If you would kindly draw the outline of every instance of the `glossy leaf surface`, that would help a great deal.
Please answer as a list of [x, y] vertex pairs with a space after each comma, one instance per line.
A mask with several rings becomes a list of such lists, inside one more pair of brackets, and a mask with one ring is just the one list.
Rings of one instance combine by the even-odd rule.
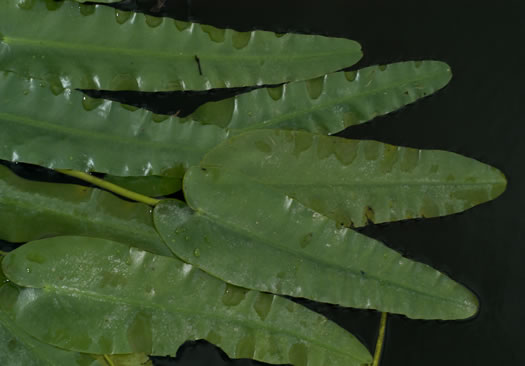
[[442, 88], [449, 82], [451, 75], [450, 67], [446, 63], [435, 61], [410, 61], [381, 66], [372, 66], [355, 71], [332, 73], [316, 79], [290, 83], [274, 88], [257, 89], [222, 101], [206, 103], [191, 114], [191, 118], [202, 122], [235, 129], [279, 128], [305, 130], [322, 134], [333, 134], [341, 131], [349, 126], [366, 122], [377, 116], [387, 114], [430, 94]]
[[214, 168], [203, 170], [195, 166], [186, 173], [184, 188], [188, 203], [195, 211], [176, 202], [165, 201], [156, 206], [154, 213], [155, 226], [165, 241], [180, 258], [225, 281], [242, 287], [358, 308], [375, 309], [385, 312], [403, 314], [411, 318], [432, 319], [458, 319], [471, 317], [477, 310], [477, 299], [470, 291], [429, 266], [409, 260], [375, 240], [349, 229], [339, 227], [336, 222], [305, 207], [297, 201], [271, 188], [257, 184], [241, 176], [235, 176]]
[[378, 223], [423, 217], [427, 218], [457, 213], [498, 197], [505, 189], [507, 180], [499, 170], [474, 160], [454, 153], [434, 150], [421, 150], [394, 146], [374, 141], [353, 140], [324, 136], [298, 131], [260, 130], [245, 133], [230, 139], [208, 153], [202, 163], [202, 167], [221, 167], [241, 173], [265, 185], [271, 186], [297, 199], [306, 206], [347, 226], [364, 226], [369, 222]]
[[360, 365], [371, 361], [370, 353], [352, 335], [320, 315], [284, 298], [233, 287], [177, 259], [157, 256], [118, 243], [100, 239], [77, 237], [59, 237], [29, 243], [10, 253], [2, 262], [5, 275], [15, 283], [29, 288], [22, 290], [14, 306], [18, 325], [39, 339], [67, 349], [101, 354], [142, 352], [151, 355], [174, 355], [181, 344], [187, 340], [205, 339], [219, 346], [232, 358], [250, 358], [271, 363], [319, 366], [327, 365]]
[[100, 237], [128, 243], [157, 254], [172, 256], [171, 252], [163, 242], [154, 229], [150, 207], [140, 203], [128, 202], [110, 193], [101, 190], [78, 185], [40, 182], [23, 179], [15, 174], [7, 167], [0, 165], [0, 239], [12, 242], [24, 242], [59, 235], [80, 235]]
[[350, 40], [308, 35], [289, 34], [278, 36], [271, 32], [258, 31], [243, 33], [203, 25], [186, 23], [137, 13], [128, 13], [101, 5], [86, 7], [74, 2], [55, 3], [53, 12], [47, 9], [49, 1], [40, 0], [22, 1], [1, 0], [0, 8], [0, 68], [41, 79], [60, 79], [63, 86], [84, 89], [158, 91], [175, 90], [205, 90], [215, 88], [273, 84], [294, 80], [303, 80], [315, 77], [353, 65], [361, 58], [360, 44]]
[[11, 73], [0, 73], [0, 123], [2, 130], [0, 137], [0, 158], [5, 160], [25, 162], [52, 168], [69, 169], [84, 171], [94, 171], [122, 176], [161, 175], [171, 175], [172, 171], [183, 171], [184, 167], [197, 164], [205, 153], [227, 137], [227, 132], [215, 126], [204, 126], [197, 122], [188, 121], [182, 124], [177, 117], [172, 117], [161, 123], [154, 123], [157, 117], [150, 112], [143, 110], [130, 111], [128, 106], [102, 99], [92, 99], [77, 91], [57, 89], [57, 85], [51, 85], [32, 79], [23, 79]]
[[32, 337], [20, 328], [15, 322], [11, 309], [19, 295], [19, 288], [10, 284], [0, 285], [0, 364], [4, 366], [55, 366], [59, 365], [76, 366], [104, 366], [106, 365], [95, 360], [92, 356], [64, 350], [46, 344]]
[[132, 176], [124, 177], [120, 176], [107, 175], [103, 178], [107, 181], [137, 193], [153, 197], [166, 196], [179, 191], [182, 187], [182, 177], [149, 176]]

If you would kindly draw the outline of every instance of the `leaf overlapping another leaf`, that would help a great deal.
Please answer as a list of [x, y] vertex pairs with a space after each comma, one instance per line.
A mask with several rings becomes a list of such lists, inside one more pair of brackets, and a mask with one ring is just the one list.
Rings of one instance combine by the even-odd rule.
[[471, 292], [451, 279], [426, 265], [409, 260], [377, 241], [349, 229], [338, 227], [337, 223], [307, 208], [297, 201], [276, 190], [221, 169], [192, 167], [186, 174], [184, 188], [187, 202], [194, 211], [177, 202], [163, 201], [154, 210], [155, 226], [165, 241], [180, 258], [229, 283], [247, 288], [358, 308], [374, 309], [420, 319], [459, 319], [471, 317], [477, 312], [477, 299]]
[[311, 209], [329, 217], [346, 226], [364, 226], [369, 222], [378, 223], [424, 217], [428, 218], [457, 213], [497, 197], [505, 190], [506, 182], [504, 175], [497, 169], [454, 153], [434, 150], [422, 150], [394, 146], [374, 141], [354, 140], [318, 135], [300, 131], [260, 130], [247, 132], [229, 139], [208, 153], [201, 163], [201, 167], [219, 167], [240, 173], [264, 185], [270, 186], [296, 199]]
[[[97, 361], [92, 356], [64, 350], [51, 346], [32, 337], [17, 325], [13, 314], [11, 308], [19, 295], [20, 289], [12, 284], [9, 283], [5, 284], [0, 281], [0, 364], [7, 366], [55, 366], [59, 365], [78, 366], [105, 366], [105, 364]], [[0, 278], [4, 276], [0, 268]]]
[[101, 190], [78, 185], [41, 182], [27, 180], [17, 176], [7, 167], [0, 165], [0, 239], [16, 243], [30, 241], [58, 235], [80, 235], [101, 237], [126, 243], [160, 255], [173, 256], [171, 252], [158, 235], [153, 226], [151, 208], [144, 204], [125, 201], [110, 193]]
[[250, 291], [228, 285], [177, 259], [158, 256], [108, 240], [80, 237], [58, 237], [29, 243], [10, 253], [2, 262], [2, 268], [9, 279], [19, 285], [29, 287], [22, 289], [13, 306], [17, 325], [42, 341], [67, 349], [85, 352], [103, 354], [142, 352], [151, 355], [174, 355], [181, 344], [188, 340], [205, 339], [221, 347], [230, 357], [247, 358], [278, 364], [286, 363], [319, 366], [330, 364], [338, 366], [361, 365], [371, 361], [370, 353], [352, 335], [320, 315], [282, 297]]
[[451, 78], [450, 67], [445, 63], [437, 61], [409, 61], [380, 66], [373, 66], [353, 71], [333, 73], [314, 79], [286, 84], [273, 88], [256, 89], [250, 92], [220, 101], [207, 103], [198, 108], [190, 117], [194, 120], [239, 130], [267, 128], [298, 129], [323, 134], [334, 134], [350, 126], [366, 122], [377, 116], [389, 113], [435, 92], [445, 86]]
[[45, 0], [21, 1], [1, 0], [0, 8], [0, 69], [14, 71], [20, 74], [59, 83], [66, 87], [85, 89], [158, 91], [175, 90], [205, 90], [213, 88], [276, 84], [288, 81], [309, 79], [353, 65], [362, 57], [359, 43], [347, 39], [308, 35], [288, 34], [278, 37], [273, 32], [257, 31], [243, 33], [136, 13], [128, 13], [102, 5], [96, 5], [86, 9], [85, 5], [69, 1], [57, 3], [55, 11], [48, 11]]
[[143, 110], [132, 111], [119, 103], [98, 99], [95, 104], [79, 91], [65, 89], [52, 94], [53, 85], [33, 79], [23, 79], [12, 73], [0, 73], [0, 122], [3, 127], [0, 137], [0, 159], [35, 164], [54, 169], [70, 169], [84, 171], [94, 171], [122, 176], [161, 175], [171, 176], [173, 171], [182, 173], [185, 167], [197, 164], [205, 153], [228, 137], [228, 132], [216, 126], [205, 126], [197, 122], [187, 121], [183, 123], [176, 117], [172, 117], [162, 123], [155, 123], [153, 113]]
[[[154, 227], [150, 207], [123, 200], [99, 189], [52, 183], [30, 182], [0, 165], [0, 237], [16, 243], [57, 235], [84, 235], [50, 238], [32, 242], [0, 257], [9, 279], [0, 270], [0, 363], [12, 365], [74, 365], [123, 364], [148, 362], [148, 355], [173, 355], [185, 340], [205, 339], [223, 348], [229, 356], [298, 366], [359, 365], [370, 362], [370, 354], [353, 336], [325, 318], [282, 297], [257, 291], [266, 291], [343, 305], [403, 314], [418, 319], [464, 319], [477, 313], [477, 299], [469, 290], [429, 266], [409, 260], [379, 242], [345, 227], [422, 217], [434, 217], [459, 212], [499, 196], [506, 187], [505, 177], [497, 169], [452, 153], [397, 147], [373, 141], [352, 141], [309, 133], [332, 134], [392, 111], [438, 90], [450, 81], [450, 67], [439, 61], [404, 62], [330, 74], [355, 64], [362, 56], [359, 44], [351, 40], [305, 35], [234, 31], [114, 9], [106, 6], [47, 0], [0, 0], [0, 70], [8, 71], [0, 75], [0, 159], [37, 164], [85, 179], [129, 198], [155, 205], [160, 201], [106, 184], [112, 182], [149, 196], [169, 195], [180, 188], [182, 175], [188, 204], [173, 200], [161, 201], [154, 210]], [[206, 103], [188, 118], [161, 116], [101, 99], [91, 99], [72, 88], [147, 91], [192, 90], [277, 84], [218, 102]], [[106, 173], [106, 182], [77, 171]]]

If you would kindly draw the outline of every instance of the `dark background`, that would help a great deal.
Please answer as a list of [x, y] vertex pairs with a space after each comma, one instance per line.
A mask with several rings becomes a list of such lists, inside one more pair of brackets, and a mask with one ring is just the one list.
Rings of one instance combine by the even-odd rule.
[[[276, 0], [168, 0], [159, 8], [159, 0], [134, 0], [124, 2], [120, 7], [246, 31], [254, 29], [317, 34], [350, 38], [361, 43], [365, 56], [355, 68], [406, 60], [438, 59], [447, 62], [452, 68], [454, 76], [450, 84], [442, 91], [402, 110], [360, 126], [350, 128], [339, 135], [352, 138], [373, 139], [398, 145], [454, 151], [497, 167], [505, 173], [509, 182], [507, 191], [498, 199], [460, 214], [434, 219], [408, 221], [367, 227], [363, 232], [380, 240], [409, 257], [426, 263], [446, 273], [475, 292], [480, 299], [481, 307], [478, 317], [465, 321], [416, 321], [393, 315], [389, 319], [382, 366], [524, 365], [525, 357], [522, 351], [522, 328], [525, 323], [525, 269], [522, 263], [525, 259], [524, 220], [519, 212], [525, 203], [520, 187], [525, 186], [522, 160], [525, 131], [521, 110], [524, 97], [525, 74], [524, 69], [525, 1], [478, 2], [467, 5], [460, 1], [443, 1], [431, 2], [371, 0], [365, 1], [331, 0], [316, 1]], [[377, 312], [346, 309], [330, 305], [302, 302], [313, 309], [322, 313], [356, 335], [373, 353], [379, 317]], [[216, 348], [204, 342], [192, 342], [181, 348], [176, 359], [155, 358], [155, 365], [200, 366], [247, 366], [257, 364], [247, 360], [231, 361]], [[205, 99], [221, 97], [216, 93], [192, 95], [190, 99], [177, 93], [145, 94], [127, 94], [116, 97], [158, 111], [177, 111], [181, 105], [192, 106]]]

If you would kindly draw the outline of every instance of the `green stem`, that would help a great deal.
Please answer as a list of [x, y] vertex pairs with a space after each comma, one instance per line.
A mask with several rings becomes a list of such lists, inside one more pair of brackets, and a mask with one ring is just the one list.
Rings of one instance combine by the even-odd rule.
[[144, 203], [148, 205], [153, 206], [157, 205], [161, 201], [156, 199], [143, 195], [137, 193], [126, 189], [114, 184], [86, 173], [78, 171], [71, 170], [55, 169], [60, 173], [74, 177], [80, 179], [107, 190], [119, 195], [135, 201]]
[[0, 250], [0, 256], [7, 256], [8, 254], [8, 252], [5, 252]]
[[104, 354], [104, 356], [103, 356], [105, 361], [106, 361], [109, 366], [115, 366], [115, 365], [111, 359], [108, 355]]
[[381, 316], [379, 331], [379, 333], [376, 345], [372, 366], [378, 366], [380, 361], [383, 346], [385, 334], [387, 319], [387, 313], [383, 312]]

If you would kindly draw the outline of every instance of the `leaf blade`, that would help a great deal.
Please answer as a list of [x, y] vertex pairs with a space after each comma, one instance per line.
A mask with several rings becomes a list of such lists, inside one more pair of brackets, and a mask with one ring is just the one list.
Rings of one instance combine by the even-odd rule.
[[63, 350], [41, 342], [32, 337], [17, 326], [13, 315], [10, 311], [9, 307], [18, 295], [18, 289], [12, 284], [0, 285], [0, 362], [2, 365], [19, 366], [54, 366], [58, 365], [97, 366], [103, 365], [89, 355]]
[[77, 235], [96, 236], [132, 244], [145, 250], [162, 255], [169, 256], [174, 255], [162, 241], [154, 229], [151, 214], [151, 208], [143, 204], [129, 202], [102, 190], [71, 184], [47, 183], [27, 180], [18, 176], [5, 166], [0, 165], [0, 239], [12, 242], [25, 242], [57, 235]]
[[[312, 366], [331, 360], [336, 365], [359, 365], [371, 359], [369, 352], [351, 335], [319, 315], [285, 299], [232, 287], [174, 258], [156, 256], [118, 243], [100, 239], [76, 237], [61, 237], [32, 242], [17, 249], [5, 258], [2, 264], [5, 274], [13, 282], [30, 287], [18, 299], [14, 307], [18, 324], [37, 338], [65, 348], [97, 353], [119, 353], [142, 352], [152, 355], [173, 355], [181, 344], [188, 339], [207, 339], [218, 344], [231, 357], [251, 357], [265, 362], [286, 363], [290, 361], [289, 349], [299, 347], [305, 356], [310, 358]], [[261, 295], [270, 301], [265, 317], [260, 316], [254, 307]], [[333, 344], [319, 336], [311, 335], [312, 326], [316, 327], [320, 335], [328, 337]], [[78, 317], [78, 309], [83, 309], [84, 317]], [[30, 260], [36, 257], [43, 258], [38, 263]], [[197, 290], [200, 296], [187, 296]], [[78, 335], [78, 328], [86, 331]], [[201, 296], [210, 301], [202, 301]]]
[[[0, 68], [41, 79], [48, 75], [61, 78], [63, 86], [84, 89], [160, 91], [173, 90], [202, 90], [224, 87], [236, 87], [280, 83], [285, 81], [307, 79], [350, 66], [359, 60], [362, 54], [358, 43], [352, 40], [291, 34], [279, 38], [270, 32], [257, 31], [246, 33], [217, 29], [208, 25], [184, 24], [168, 18], [160, 18], [137, 13], [127, 13], [97, 4], [91, 13], [83, 14], [80, 5], [69, 1], [57, 6], [53, 12], [48, 12], [44, 0], [35, 0], [31, 9], [20, 9], [14, 2], [3, 2], [0, 18], [0, 31], [3, 35], [0, 45]], [[50, 26], [43, 28], [38, 25], [44, 15]]]
[[369, 222], [380, 223], [422, 217], [436, 217], [460, 212], [499, 196], [506, 188], [505, 176], [498, 170], [472, 159], [448, 152], [433, 150], [421, 150], [394, 146], [374, 141], [354, 140], [317, 135], [299, 131], [260, 130], [247, 132], [232, 138], [210, 151], [201, 162], [201, 167], [222, 167], [242, 174], [281, 191], [295, 198], [308, 207], [346, 226], [361, 227]]
[[450, 68], [447, 64], [437, 61], [409, 61], [380, 66], [373, 66], [350, 72], [340, 72], [326, 75], [321, 78], [295, 82], [271, 89], [259, 89], [220, 101], [207, 103], [198, 108], [190, 117], [201, 122], [239, 130], [278, 128], [308, 131], [321, 134], [335, 134], [350, 126], [367, 122], [377, 116], [384, 115], [431, 94], [442, 88], [450, 81], [451, 75]]
[[126, 106], [106, 100], [93, 100], [77, 91], [68, 89], [53, 93], [46, 83], [33, 79], [25, 80], [12, 73], [1, 73], [0, 78], [0, 122], [3, 132], [0, 136], [0, 159], [24, 162], [40, 165], [53, 169], [69, 169], [83, 171], [94, 171], [122, 176], [161, 175], [171, 175], [170, 171], [182, 171], [188, 166], [198, 163], [206, 152], [228, 136], [228, 132], [215, 126], [204, 126], [197, 122], [188, 121], [183, 124], [177, 117], [172, 117], [162, 123], [155, 123], [153, 113], [143, 110], [129, 111]]
[[459, 319], [471, 317], [477, 312], [477, 299], [468, 289], [428, 266], [408, 259], [381, 243], [347, 228], [341, 228], [333, 221], [309, 209], [284, 194], [245, 178], [212, 168], [202, 169], [193, 166], [186, 174], [184, 186], [187, 202], [195, 212], [179, 203], [162, 202], [154, 209], [154, 220], [156, 228], [165, 241], [180, 258], [227, 282], [243, 287], [341, 305], [400, 314], [417, 319]]

